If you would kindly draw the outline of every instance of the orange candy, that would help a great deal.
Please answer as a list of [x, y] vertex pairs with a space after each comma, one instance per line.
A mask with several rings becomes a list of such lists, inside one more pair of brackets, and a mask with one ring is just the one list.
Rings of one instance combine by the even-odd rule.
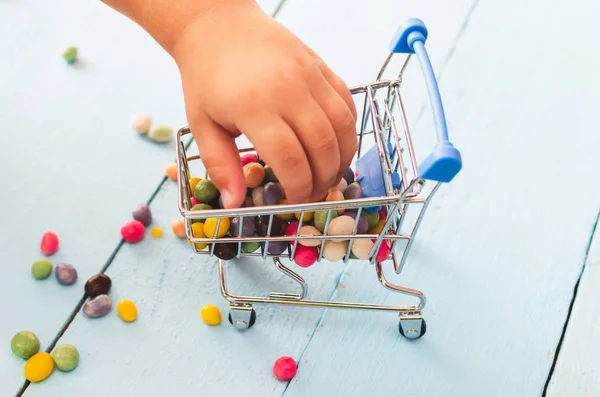
[[175, 163], [170, 163], [172, 164], [168, 164], [165, 168], [165, 173], [168, 178], [175, 181], [177, 180], [178, 173], [177, 164]]
[[185, 223], [184, 219], [176, 219], [178, 220], [174, 220], [171, 224], [171, 227], [174, 235], [179, 238], [186, 238]]

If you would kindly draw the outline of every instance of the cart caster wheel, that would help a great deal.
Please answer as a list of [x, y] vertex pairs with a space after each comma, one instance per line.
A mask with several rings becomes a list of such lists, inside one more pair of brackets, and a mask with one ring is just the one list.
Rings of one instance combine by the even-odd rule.
[[250, 307], [239, 308], [235, 308], [231, 307], [228, 317], [229, 322], [239, 331], [242, 331], [252, 327], [256, 320], [256, 314], [255, 310]]
[[406, 338], [411, 340], [418, 339], [425, 335], [426, 331], [426, 323], [424, 319], [420, 317], [418, 318], [402, 318], [402, 315], [399, 322], [399, 331], [402, 336]]

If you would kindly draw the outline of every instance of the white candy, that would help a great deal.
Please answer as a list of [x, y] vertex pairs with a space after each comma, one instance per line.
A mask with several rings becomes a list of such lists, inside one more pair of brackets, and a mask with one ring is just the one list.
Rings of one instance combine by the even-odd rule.
[[[329, 235], [342, 235], [347, 236], [352, 234], [354, 226], [355, 221], [352, 217], [345, 215], [336, 218], [330, 221], [330, 224], [327, 233]], [[338, 239], [333, 241], [339, 242], [344, 241], [343, 239]]]
[[[301, 227], [300, 232], [300, 236], [320, 236], [321, 232], [315, 227], [310, 225], [305, 225]], [[315, 247], [320, 245], [322, 241], [318, 240], [314, 239], [316, 240], [298, 240], [298, 243], [308, 247]]]
[[343, 193], [344, 193], [348, 185], [347, 181], [343, 178], [342, 178], [337, 186], [338, 189]]
[[355, 240], [352, 245], [351, 251], [357, 258], [362, 259], [369, 259], [369, 254], [374, 245], [373, 241], [366, 239], [361, 239], [359, 240]]
[[173, 136], [173, 130], [170, 126], [166, 125], [158, 125], [151, 128], [148, 133], [148, 137], [153, 140], [157, 142], [166, 142], [171, 140]]
[[348, 246], [348, 241], [341, 242], [337, 242], [329, 240], [325, 242], [323, 250], [323, 257], [328, 260], [332, 262], [339, 261], [343, 259], [347, 252]]
[[258, 187], [253, 189], [251, 194], [253, 203], [256, 207], [264, 206], [263, 193], [264, 188], [261, 186]]
[[132, 129], [136, 132], [141, 134], [145, 134], [149, 132], [151, 125], [151, 116], [146, 113], [136, 113], [131, 117], [130, 122]]

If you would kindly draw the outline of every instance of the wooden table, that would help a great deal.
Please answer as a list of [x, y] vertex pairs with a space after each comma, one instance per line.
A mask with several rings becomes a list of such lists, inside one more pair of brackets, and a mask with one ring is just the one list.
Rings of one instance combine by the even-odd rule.
[[[452, 139], [462, 153], [465, 166], [457, 178], [439, 191], [429, 211], [405, 271], [398, 282], [427, 292], [427, 336], [414, 342], [398, 335], [396, 316], [384, 313], [259, 306], [256, 326], [242, 334], [225, 322], [216, 328], [204, 325], [198, 314], [203, 304], [214, 303], [227, 315], [227, 303], [219, 294], [217, 260], [194, 254], [187, 244], [170, 234], [170, 222], [178, 217], [175, 183], [164, 178], [164, 165], [174, 160], [174, 143], [155, 145], [131, 133], [128, 119], [135, 111], [148, 111], [156, 121], [178, 128], [186, 124], [178, 72], [173, 62], [140, 28], [98, 2], [0, 0], [0, 154], [1, 250], [3, 276], [0, 281], [0, 395], [38, 396], [388, 396], [599, 396], [600, 312], [600, 238], [595, 233], [600, 206], [598, 108], [600, 104], [600, 56], [595, 55], [600, 3], [586, 0], [568, 2], [471, 0], [416, 2], [407, 1], [287, 0], [276, 17], [319, 53], [351, 85], [372, 81], [387, 52], [387, 43], [399, 23], [412, 16], [423, 19], [431, 32], [427, 45], [440, 82]], [[381, 287], [368, 263], [333, 264], [325, 262], [304, 271], [313, 297], [396, 303], [403, 300]], [[70, 373], [54, 372], [46, 381], [23, 388], [23, 363], [10, 352], [9, 339], [21, 329], [36, 332], [44, 349], [63, 343], [75, 344], [82, 355], [78, 368]], [[113, 279], [112, 300], [134, 299], [140, 312], [136, 323], [124, 324], [114, 311], [102, 319], [88, 319], [77, 310], [87, 277], [104, 270]], [[57, 231], [62, 246], [52, 261], [73, 263], [80, 275], [75, 286], [62, 287], [52, 278], [38, 282], [30, 276], [30, 264], [40, 257], [39, 240], [45, 230]], [[256, 261], [232, 269], [231, 288], [243, 293], [262, 293], [292, 286], [268, 263]], [[135, 205], [150, 200], [156, 224], [165, 228], [165, 236], [134, 245], [120, 244], [119, 229]], [[424, 85], [414, 62], [404, 84], [414, 134], [426, 143], [432, 133]], [[277, 381], [270, 372], [274, 360], [288, 354], [300, 362], [297, 376], [289, 383]], [[72, 43], [80, 48], [80, 63], [67, 67], [59, 54]], [[278, 0], [265, 0], [260, 3], [271, 14], [280, 6]]]

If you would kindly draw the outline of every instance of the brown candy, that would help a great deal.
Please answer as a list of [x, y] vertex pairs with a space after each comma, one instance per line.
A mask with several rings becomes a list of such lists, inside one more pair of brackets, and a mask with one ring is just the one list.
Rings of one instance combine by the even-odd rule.
[[101, 295], [106, 294], [109, 292], [112, 283], [110, 278], [104, 274], [96, 274], [87, 281], [85, 285], [85, 292], [87, 296], [92, 298]]

